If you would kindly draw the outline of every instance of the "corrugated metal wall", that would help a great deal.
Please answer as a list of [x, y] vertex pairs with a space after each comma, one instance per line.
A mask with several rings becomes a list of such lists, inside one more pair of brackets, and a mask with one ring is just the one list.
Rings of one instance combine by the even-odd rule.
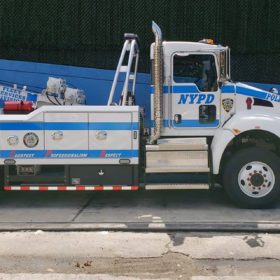
[[53, 63], [102, 68], [115, 68], [122, 43], [122, 37], [124, 32], [133, 32], [139, 35], [142, 43], [141, 48], [142, 52], [140, 70], [149, 72], [149, 46], [153, 39], [151, 28], [151, 21], [155, 20], [162, 28], [166, 40], [198, 40], [206, 37], [214, 38], [216, 42], [231, 46], [233, 55], [233, 79], [262, 82], [280, 83], [280, 77], [278, 70], [280, 63], [280, 1], [273, 0], [150, 0], [18, 0], [0, 0], [0, 54], [2, 58]]

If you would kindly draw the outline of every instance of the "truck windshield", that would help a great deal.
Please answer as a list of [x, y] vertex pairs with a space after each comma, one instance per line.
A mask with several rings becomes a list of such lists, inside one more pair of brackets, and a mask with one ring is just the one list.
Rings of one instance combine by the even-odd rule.
[[183, 55], [175, 54], [173, 61], [173, 79], [175, 83], [195, 83], [199, 90], [203, 92], [208, 91], [217, 91], [218, 86], [217, 85], [217, 73], [214, 56], [210, 54], [201, 54]]

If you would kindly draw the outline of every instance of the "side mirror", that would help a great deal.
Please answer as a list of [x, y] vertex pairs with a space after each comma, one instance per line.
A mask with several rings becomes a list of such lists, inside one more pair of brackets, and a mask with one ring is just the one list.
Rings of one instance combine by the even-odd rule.
[[274, 87], [270, 89], [270, 92], [275, 94], [279, 94], [279, 92], [277, 88]]

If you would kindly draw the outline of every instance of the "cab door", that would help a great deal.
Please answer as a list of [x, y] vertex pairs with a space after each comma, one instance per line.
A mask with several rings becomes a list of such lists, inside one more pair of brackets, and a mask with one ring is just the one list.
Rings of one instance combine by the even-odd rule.
[[195, 128], [208, 130], [219, 126], [220, 118], [220, 94], [217, 81], [218, 74], [217, 65], [217, 59], [214, 53], [204, 53], [176, 52], [171, 58], [171, 94], [171, 114], [169, 114], [170, 119], [169, 121], [174, 129], [189, 130]]

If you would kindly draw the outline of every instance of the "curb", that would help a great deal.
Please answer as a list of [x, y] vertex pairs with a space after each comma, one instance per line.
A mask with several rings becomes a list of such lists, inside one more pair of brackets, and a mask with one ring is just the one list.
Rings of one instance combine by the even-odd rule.
[[23, 231], [35, 231], [39, 230], [46, 231], [62, 232], [71, 231], [107, 231], [140, 232], [177, 232], [182, 231], [189, 232], [187, 231], [195, 232], [193, 231], [210, 232], [255, 232], [276, 233], [280, 233], [280, 223], [270, 222], [235, 222], [237, 223], [229, 222], [201, 222], [197, 223], [193, 222], [179, 223], [107, 223], [36, 223], [33, 222], [29, 223], [0, 223], [0, 232]]

